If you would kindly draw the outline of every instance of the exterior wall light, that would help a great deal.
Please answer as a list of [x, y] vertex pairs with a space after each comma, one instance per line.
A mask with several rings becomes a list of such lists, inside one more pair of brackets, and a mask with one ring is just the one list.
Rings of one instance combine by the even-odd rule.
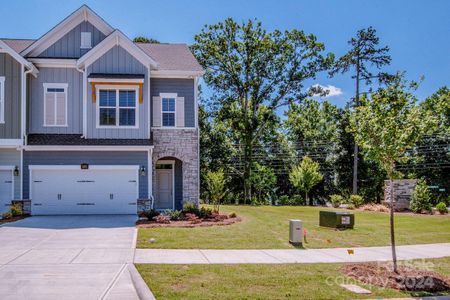
[[19, 170], [18, 166], [15, 166], [14, 171], [13, 172], [14, 176], [19, 176]]
[[140, 171], [141, 176], [146, 176], [146, 170], [145, 166], [141, 166]]

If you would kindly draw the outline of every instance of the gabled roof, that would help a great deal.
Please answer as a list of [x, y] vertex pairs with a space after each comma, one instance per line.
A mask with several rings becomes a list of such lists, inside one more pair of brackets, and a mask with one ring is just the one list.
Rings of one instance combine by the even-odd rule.
[[67, 33], [82, 22], [87, 21], [89, 22], [97, 28], [104, 34], [108, 36], [115, 30], [92, 10], [86, 5], [84, 5], [70, 15], [57, 25], [37, 40], [32, 44], [25, 48], [20, 54], [23, 56], [36, 56], [46, 49], [61, 38]]
[[102, 41], [80, 58], [78, 59], [77, 64], [80, 67], [84, 67], [90, 65], [112, 48], [115, 46], [120, 46], [126, 50], [145, 66], [150, 66], [156, 69], [159, 65], [152, 58], [139, 47], [135, 44], [119, 30], [116, 30], [108, 36]]
[[158, 62], [158, 70], [173, 71], [188, 71], [203, 72], [203, 69], [198, 62], [191, 52], [189, 48], [186, 44], [162, 44], [140, 43], [136, 43], [141, 49], [156, 61]]
[[18, 53], [22, 52], [24, 50], [36, 41], [35, 39], [2, 39], [3, 43], [4, 42], [15, 51]]
[[7, 53], [12, 56], [15, 60], [22, 64], [27, 68], [30, 70], [32, 70], [32, 73], [35, 77], [38, 72], [39, 72], [35, 66], [30, 62], [25, 59], [18, 53], [3, 41], [1, 39], [0, 42], [0, 53], [2, 52]]

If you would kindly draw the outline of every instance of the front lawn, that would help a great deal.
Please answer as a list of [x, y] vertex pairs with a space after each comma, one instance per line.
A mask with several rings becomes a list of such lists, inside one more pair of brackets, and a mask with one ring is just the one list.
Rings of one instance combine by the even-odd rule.
[[[339, 272], [340, 264], [254, 265], [137, 265], [137, 268], [157, 299], [284, 299], [288, 298], [295, 299], [342, 299], [396, 297], [420, 296], [424, 295], [390, 289], [365, 285], [343, 275]], [[450, 276], [450, 258], [429, 260], [425, 263], [435, 271]], [[351, 293], [338, 285], [343, 284], [357, 284], [372, 291], [371, 295], [358, 295]]]
[[[288, 242], [288, 219], [301, 219], [308, 232], [306, 248], [356, 247], [363, 246], [385, 246], [390, 244], [389, 227], [389, 215], [385, 213], [355, 211], [355, 226], [353, 230], [340, 231], [318, 227], [319, 211], [325, 209], [321, 207], [287, 206], [282, 207], [264, 206], [255, 207], [251, 206], [221, 206], [221, 212], [234, 212], [244, 220], [234, 225], [196, 228], [140, 228], [137, 243], [138, 248], [176, 248], [227, 249], [268, 249], [293, 248]], [[396, 240], [398, 245], [450, 242], [450, 216], [430, 215], [417, 215], [397, 213], [396, 218]], [[149, 243], [151, 238], [155, 239], [155, 243]]]

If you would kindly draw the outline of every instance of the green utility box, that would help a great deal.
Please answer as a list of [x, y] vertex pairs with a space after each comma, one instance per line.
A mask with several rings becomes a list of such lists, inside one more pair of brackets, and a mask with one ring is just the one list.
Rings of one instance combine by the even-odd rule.
[[354, 225], [354, 214], [349, 212], [324, 211], [320, 211], [320, 216], [319, 225], [321, 226], [335, 228], [343, 229], [347, 229], [348, 228], [353, 229]]

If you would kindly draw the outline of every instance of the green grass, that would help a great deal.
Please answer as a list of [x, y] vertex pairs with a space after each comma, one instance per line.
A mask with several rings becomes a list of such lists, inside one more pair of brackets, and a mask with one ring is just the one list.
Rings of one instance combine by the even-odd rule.
[[[157, 299], [289, 299], [342, 299], [396, 297], [421, 296], [421, 294], [417, 294], [378, 287], [365, 285], [343, 275], [339, 271], [340, 264], [291, 264], [289, 265], [137, 265], [137, 268]], [[450, 258], [427, 260], [435, 266], [434, 270], [448, 276], [450, 275]], [[372, 291], [372, 295], [356, 295], [340, 287], [341, 283], [357, 284]]]
[[[325, 209], [314, 207], [283, 207], [261, 206], [257, 207], [247, 206], [221, 206], [221, 212], [236, 212], [238, 216], [242, 217], [243, 221], [233, 225], [195, 228], [163, 228], [139, 229], [137, 248], [177, 248], [228, 249], [268, 249], [293, 248], [288, 242], [288, 220], [293, 218], [302, 220], [308, 233], [306, 248], [356, 247], [361, 246], [382, 246], [390, 244], [389, 225], [389, 215], [385, 213], [355, 211], [355, 228], [351, 230], [340, 231], [318, 227], [319, 211]], [[450, 242], [450, 216], [401, 214], [396, 215], [396, 240], [398, 245]], [[149, 238], [156, 238], [156, 243], [149, 243]]]

